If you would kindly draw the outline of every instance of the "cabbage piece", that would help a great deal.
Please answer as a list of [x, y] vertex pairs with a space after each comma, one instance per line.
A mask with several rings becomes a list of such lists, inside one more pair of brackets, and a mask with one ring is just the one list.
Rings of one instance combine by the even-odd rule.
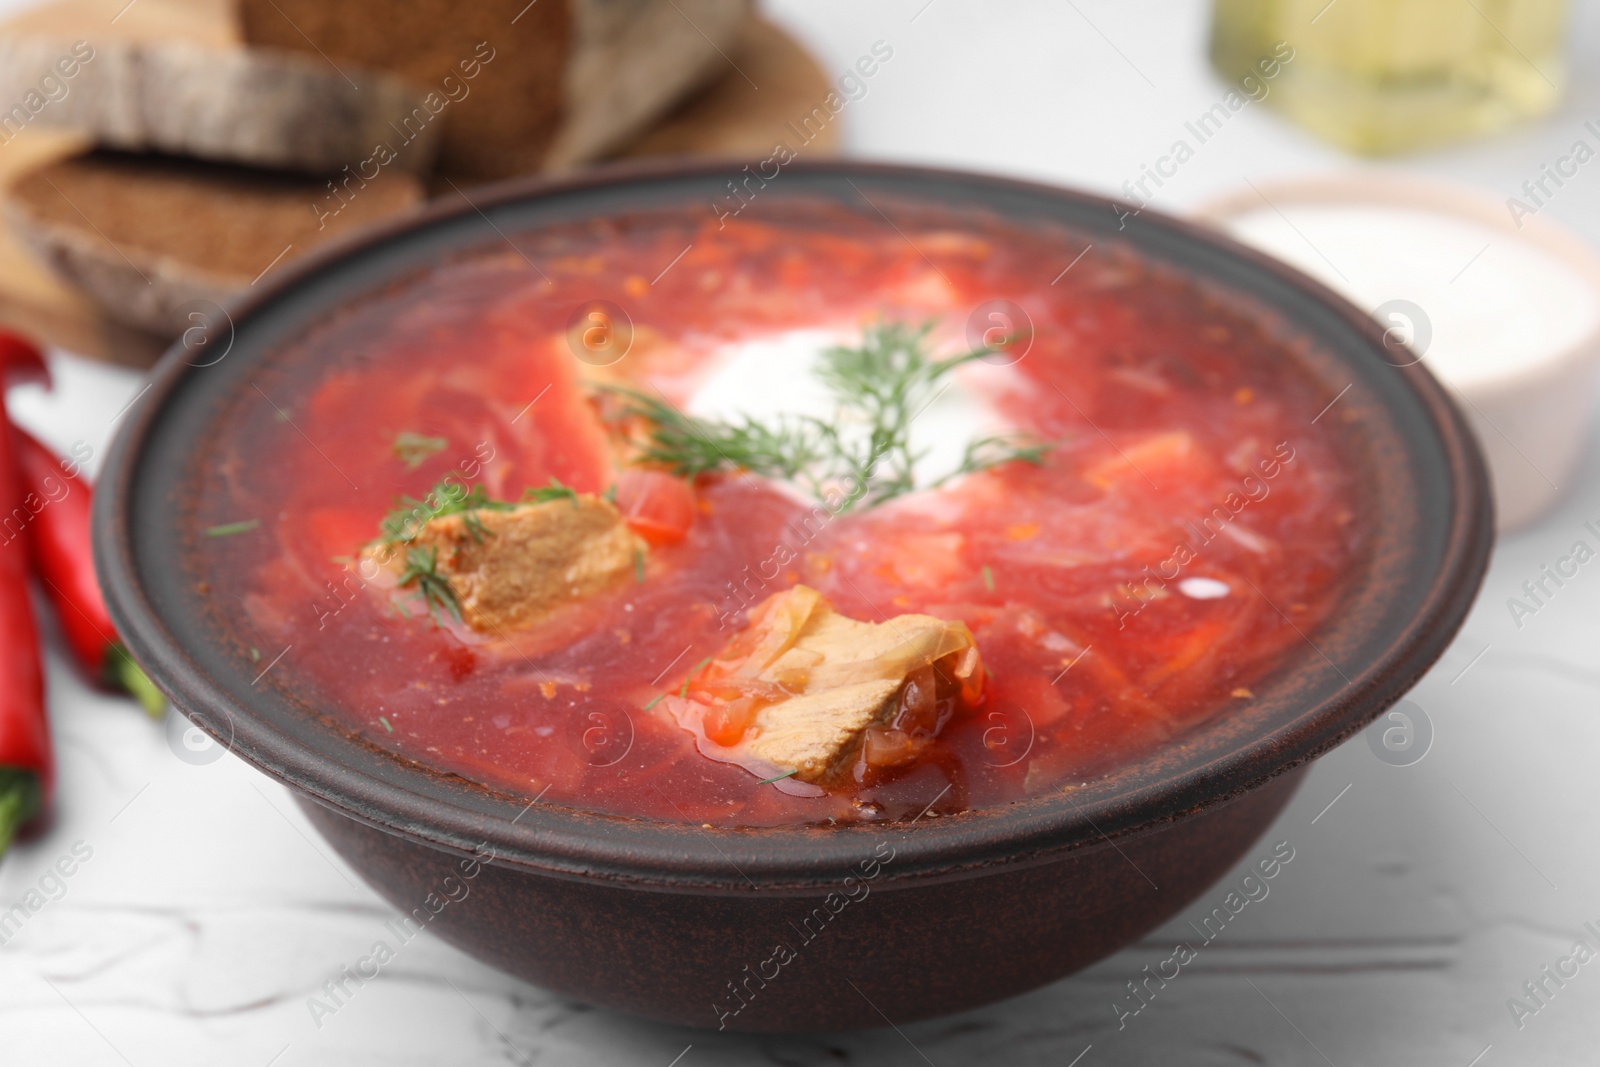
[[752, 611], [749, 625], [716, 657], [663, 700], [664, 710], [697, 736], [702, 753], [770, 778], [781, 775], [828, 789], [880, 770], [916, 761], [951, 715], [969, 711], [981, 701], [984, 675], [980, 656], [967, 625], [920, 614], [899, 615], [877, 624], [842, 616], [813, 588], [797, 586], [769, 598]]

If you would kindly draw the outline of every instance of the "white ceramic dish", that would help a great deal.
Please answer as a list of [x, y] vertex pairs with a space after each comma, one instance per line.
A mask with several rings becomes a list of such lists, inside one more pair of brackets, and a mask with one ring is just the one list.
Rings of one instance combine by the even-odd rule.
[[[1469, 368], [1442, 358], [1423, 360], [1446, 385], [1474, 427], [1490, 467], [1499, 531], [1513, 530], [1535, 521], [1559, 500], [1590, 437], [1600, 359], [1600, 319], [1540, 347], [1481, 353]], [[1519, 242], [1556, 261], [1600, 304], [1600, 257], [1586, 241], [1542, 216], [1523, 216], [1518, 224], [1504, 203], [1476, 191], [1444, 183], [1374, 171], [1360, 171], [1262, 183], [1202, 204], [1193, 215], [1253, 245], [1247, 220], [1265, 211], [1280, 215], [1293, 228], [1296, 209], [1367, 207], [1380, 211], [1404, 211], [1466, 222], [1491, 232], [1486, 249], [1496, 241]], [[1346, 279], [1320, 255], [1307, 255], [1297, 264], [1365, 307], [1372, 298], [1372, 288]], [[1515, 301], [1508, 314], [1535, 316], [1539, 311]]]

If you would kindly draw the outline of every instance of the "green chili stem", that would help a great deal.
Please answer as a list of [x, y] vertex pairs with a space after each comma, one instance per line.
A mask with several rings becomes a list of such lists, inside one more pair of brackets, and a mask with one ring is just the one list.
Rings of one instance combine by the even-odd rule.
[[113, 645], [108, 653], [107, 668], [111, 681], [130, 694], [152, 719], [160, 719], [166, 710], [166, 697], [120, 645]]
[[41, 797], [38, 779], [32, 773], [12, 768], [0, 768], [0, 856], [4, 853], [19, 830], [38, 814], [41, 804]]

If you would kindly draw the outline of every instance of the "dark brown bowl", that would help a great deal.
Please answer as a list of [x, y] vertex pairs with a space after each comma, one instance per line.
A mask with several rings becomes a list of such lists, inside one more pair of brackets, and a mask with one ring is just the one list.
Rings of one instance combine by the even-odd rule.
[[211, 331], [169, 351], [119, 434], [95, 507], [97, 561], [118, 627], [138, 661], [188, 716], [246, 760], [292, 787], [315, 824], [386, 899], [470, 953], [528, 980], [599, 1004], [695, 1026], [791, 1032], [873, 1026], [947, 1013], [1016, 994], [1086, 966], [1174, 914], [1238, 860], [1287, 802], [1306, 764], [1353, 734], [1405, 693], [1446, 647], [1474, 599], [1492, 543], [1491, 505], [1482, 461], [1464, 421], [1422, 366], [1392, 366], [1381, 329], [1359, 310], [1303, 276], [1210, 232], [1151, 212], [1124, 218], [1100, 197], [990, 177], [887, 165], [790, 163], [751, 209], [779, 217], [790, 204], [829, 201], [870, 218], [903, 205], [1071, 227], [1097, 241], [1121, 241], [1263, 308], [1305, 340], [1302, 357], [1358, 443], [1352, 456], [1373, 527], [1335, 613], [1261, 685], [1251, 706], [1218, 717], [1144, 760], [1073, 791], [913, 824], [717, 831], [587, 813], [499, 793], [378, 750], [270, 684], [252, 685], [260, 667], [235, 652], [236, 613], [208, 598], [196, 562], [195, 471], [207, 462], [215, 410], [271, 363], [280, 343], [314, 320], [428, 264], [550, 223], [673, 206], [705, 212], [737, 170], [716, 163], [625, 169], [495, 187], [370, 233], [277, 275]]

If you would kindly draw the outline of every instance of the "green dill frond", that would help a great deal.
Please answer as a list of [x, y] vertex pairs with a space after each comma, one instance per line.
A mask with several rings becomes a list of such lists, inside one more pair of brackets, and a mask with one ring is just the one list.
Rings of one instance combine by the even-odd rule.
[[934, 324], [930, 322], [914, 329], [900, 323], [882, 323], [867, 329], [859, 346], [834, 346], [823, 353], [817, 376], [844, 405], [888, 412], [903, 406], [918, 385], [932, 380], [939, 365], [928, 358], [924, 347]]
[[430, 618], [438, 624], [438, 611], [445, 610], [457, 620], [461, 620], [460, 604], [455, 591], [448, 578], [437, 572], [437, 547], [431, 546], [425, 548], [412, 548], [407, 551], [405, 568], [397, 580], [401, 589], [415, 584], [418, 593], [426, 605]]
[[686, 698], [693, 677], [712, 662], [712, 657], [707, 656], [689, 670], [685, 677], [680, 695], [680, 699]]
[[969, 443], [960, 468], [930, 486], [918, 485], [914, 468], [924, 453], [912, 449], [912, 424], [947, 388], [945, 380], [959, 367], [990, 354], [990, 349], [977, 350], [935, 360], [929, 352], [933, 321], [914, 327], [901, 323], [881, 323], [865, 329], [860, 345], [837, 345], [823, 352], [815, 373], [838, 404], [833, 421], [797, 416], [759, 423], [747, 416], [728, 421], [692, 417], [649, 394], [618, 386], [599, 387], [614, 406], [608, 422], [637, 449], [636, 464], [666, 468], [676, 475], [691, 479], [703, 473], [738, 470], [800, 483], [819, 499], [844, 491], [840, 510], [872, 507], [919, 489], [938, 487], [953, 478], [1015, 461], [1041, 463], [1049, 446], [1018, 443], [996, 436]]
[[575, 509], [580, 503], [579, 493], [552, 476], [547, 486], [527, 488], [518, 502], [492, 499], [483, 485], [465, 485], [449, 476], [437, 483], [422, 499], [406, 496], [396, 498], [395, 508], [380, 521], [380, 535], [373, 544], [401, 545], [411, 543], [427, 523], [438, 518], [459, 514], [466, 532], [479, 544], [493, 536], [493, 531], [484, 524], [478, 513], [486, 511], [510, 511], [525, 503], [542, 503], [554, 500], [570, 500]]
[[439, 484], [429, 496], [441, 499], [441, 506], [436, 510], [435, 518], [487, 508], [495, 508], [497, 503], [489, 498], [485, 487], [481, 485], [467, 486], [447, 479]]
[[649, 426], [645, 438], [633, 442], [639, 449], [638, 463], [664, 467], [677, 476], [691, 479], [701, 474], [721, 470], [746, 470], [761, 476], [794, 479], [827, 454], [825, 426], [813, 419], [786, 419], [770, 425], [746, 417], [735, 423], [693, 417], [650, 395], [620, 386], [603, 385], [599, 388], [621, 404], [619, 424], [636, 418]]
[[911, 437], [913, 422], [948, 388], [943, 383], [956, 368], [990, 354], [988, 349], [975, 350], [941, 360], [932, 358], [927, 349], [934, 322], [914, 328], [901, 323], [881, 323], [866, 330], [859, 346], [835, 346], [825, 351], [816, 374], [835, 396], [841, 411], [856, 417], [869, 428], [854, 450], [842, 446], [839, 450], [851, 476], [864, 488], [851, 506], [873, 507], [921, 488], [933, 488], [953, 477], [1008, 461], [991, 452], [975, 452], [972, 444], [962, 468], [931, 486], [918, 486], [914, 467], [925, 453], [912, 450]]
[[482, 510], [509, 510], [515, 504], [490, 499], [483, 485], [467, 486], [448, 476], [439, 482], [421, 499], [403, 495], [396, 499], [395, 506], [379, 523], [380, 533], [378, 543], [398, 544], [410, 542], [427, 523], [434, 519], [457, 514], [463, 515], [463, 522], [474, 539], [480, 543], [490, 534], [473, 513]]
[[404, 463], [408, 470], [416, 470], [428, 457], [445, 449], [448, 445], [447, 439], [441, 436], [432, 437], [408, 431], [404, 431], [397, 435], [392, 445], [392, 453]]
[[524, 490], [521, 503], [546, 503], [556, 500], [569, 499], [575, 509], [580, 504], [577, 491], [563, 484], [552, 475], [546, 487], [530, 487]]
[[1025, 462], [1035, 466], [1043, 465], [1045, 456], [1056, 446], [1047, 442], [1032, 442], [1016, 436], [991, 436], [969, 442], [964, 451], [962, 459], [955, 470], [932, 483], [928, 488], [936, 488], [957, 477], [1014, 462]]
[[463, 527], [476, 544], [483, 544], [492, 534], [479, 517], [476, 510], [465, 510], [460, 513]]
[[241, 521], [216, 525], [206, 528], [203, 532], [204, 536], [211, 538], [223, 538], [230, 537], [256, 530], [260, 525], [260, 519], [249, 519]]
[[380, 541], [391, 543], [407, 542], [413, 539], [422, 526], [434, 518], [465, 509], [472, 494], [469, 489], [453, 479], [447, 478], [439, 482], [421, 499], [403, 495], [396, 499], [394, 508], [380, 522]]

